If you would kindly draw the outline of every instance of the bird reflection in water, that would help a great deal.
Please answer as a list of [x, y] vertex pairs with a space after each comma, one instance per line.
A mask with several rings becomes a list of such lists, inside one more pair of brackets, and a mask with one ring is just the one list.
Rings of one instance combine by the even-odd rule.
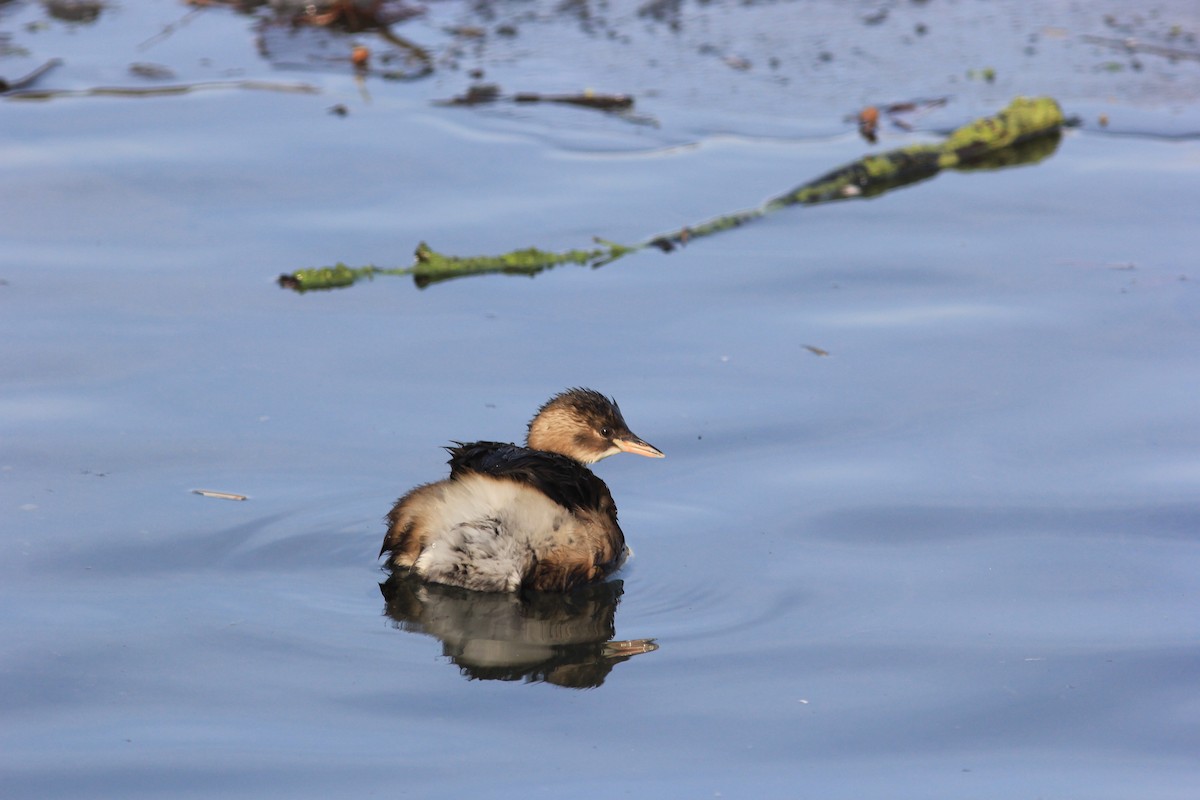
[[615, 613], [624, 589], [621, 580], [597, 583], [567, 594], [531, 592], [517, 594], [473, 592], [456, 587], [423, 582], [408, 574], [396, 573], [379, 585], [385, 600], [385, 612], [399, 629], [431, 635], [443, 642], [443, 652], [468, 679], [544, 682], [570, 688], [593, 688], [601, 685], [616, 664], [658, 648], [652, 639], [615, 641]]

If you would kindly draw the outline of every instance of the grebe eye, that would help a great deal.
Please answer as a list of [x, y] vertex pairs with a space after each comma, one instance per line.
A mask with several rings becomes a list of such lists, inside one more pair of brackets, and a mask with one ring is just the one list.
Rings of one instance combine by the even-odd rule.
[[612, 429], [607, 426], [602, 427], [600, 432], [603, 438], [610, 438], [612, 434]]

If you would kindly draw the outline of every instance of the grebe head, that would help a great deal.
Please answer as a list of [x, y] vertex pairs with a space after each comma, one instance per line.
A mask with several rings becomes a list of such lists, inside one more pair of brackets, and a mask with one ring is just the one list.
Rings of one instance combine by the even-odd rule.
[[574, 388], [557, 395], [541, 407], [529, 425], [527, 443], [530, 448], [562, 454], [585, 464], [593, 463], [608, 456], [623, 452], [658, 458], [664, 457], [663, 453], [634, 434], [625, 422], [616, 402], [591, 389]]

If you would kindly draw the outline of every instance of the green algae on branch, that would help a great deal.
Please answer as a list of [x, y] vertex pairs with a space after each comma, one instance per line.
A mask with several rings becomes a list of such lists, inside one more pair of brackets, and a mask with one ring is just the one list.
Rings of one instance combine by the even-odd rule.
[[624, 255], [632, 249], [615, 243], [597, 239], [597, 247], [590, 250], [571, 250], [563, 252], [552, 252], [531, 248], [521, 249], [497, 256], [458, 257], [439, 253], [423, 242], [418, 245], [414, 254], [415, 261], [410, 267], [382, 268], [371, 265], [355, 268], [339, 263], [331, 267], [308, 268], [278, 277], [280, 286], [300, 292], [343, 288], [363, 279], [370, 279], [377, 275], [411, 275], [419, 287], [459, 277], [481, 274], [514, 274], [533, 275], [556, 266], [567, 264], [601, 266]]
[[326, 290], [351, 286], [360, 279], [371, 279], [376, 274], [387, 274], [402, 275], [411, 274], [411, 270], [403, 268], [393, 269], [378, 268], [370, 265], [363, 267], [353, 268], [339, 262], [333, 266], [301, 269], [289, 274], [281, 274], [277, 280], [281, 287], [292, 289], [300, 293], [317, 290]]
[[1063, 113], [1057, 102], [1050, 98], [1017, 98], [1005, 109], [993, 116], [979, 119], [954, 131], [941, 146], [943, 152], [939, 162], [942, 167], [956, 167], [971, 164], [998, 150], [1017, 146], [1036, 138], [1058, 135], [1064, 123]]
[[995, 115], [976, 120], [956, 130], [940, 144], [915, 145], [861, 158], [767, 201], [759, 207], [716, 218], [699, 226], [690, 227], [652, 238], [648, 243], [666, 251], [700, 237], [743, 224], [772, 212], [797, 204], [809, 205], [853, 198], [869, 197], [931, 178], [943, 169], [969, 170], [1035, 163], [1054, 152], [1064, 119], [1060, 106], [1051, 98], [1016, 98], [1008, 107]]
[[1051, 98], [1016, 98], [1005, 110], [957, 129], [941, 144], [914, 145], [859, 159], [752, 208], [723, 215], [703, 223], [653, 237], [631, 247], [596, 238], [594, 249], [552, 252], [529, 248], [494, 256], [457, 257], [436, 252], [422, 242], [416, 249], [414, 263], [408, 267], [388, 269], [369, 266], [354, 269], [345, 265], [301, 270], [278, 278], [281, 286], [299, 291], [340, 288], [377, 275], [411, 275], [419, 287], [463, 276], [495, 273], [533, 275], [562, 264], [601, 266], [651, 246], [668, 252], [680, 244], [742, 226], [767, 214], [794, 205], [807, 205], [872, 196], [933, 177], [944, 168], [968, 171], [1035, 163], [1053, 153], [1064, 121], [1060, 106]]
[[915, 145], [865, 157], [767, 202], [766, 211], [794, 204], [812, 204], [854, 197], [869, 197], [932, 177], [945, 168], [966, 169], [998, 153], [1006, 152], [1036, 139], [1046, 139], [1058, 133], [1064, 120], [1057, 103], [1049, 98], [1017, 98], [1008, 108], [994, 116], [982, 118], [956, 130], [939, 145]]
[[590, 250], [571, 250], [558, 253], [529, 248], [514, 251], [496, 256], [471, 256], [467, 257], [449, 256], [433, 250], [423, 242], [415, 250], [416, 261], [411, 270], [418, 285], [423, 286], [439, 281], [476, 274], [500, 273], [504, 274], [535, 275], [547, 269], [564, 264], [597, 265], [614, 259], [623, 253], [616, 253], [620, 246], [607, 243], [602, 247]]
[[1004, 110], [993, 116], [979, 119], [954, 131], [939, 145], [916, 145], [866, 157], [831, 172], [767, 202], [767, 211], [798, 203], [812, 204], [854, 197], [867, 197], [932, 177], [945, 168], [967, 168], [999, 152], [1019, 146], [1035, 139], [1057, 136], [1064, 122], [1061, 110], [1052, 98], [1017, 98]]

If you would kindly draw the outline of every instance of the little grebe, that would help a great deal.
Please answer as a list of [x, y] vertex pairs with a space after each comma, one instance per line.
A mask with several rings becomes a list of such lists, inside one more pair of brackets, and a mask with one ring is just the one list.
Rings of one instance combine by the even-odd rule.
[[615, 402], [592, 390], [576, 388], [558, 394], [543, 405], [528, 426], [527, 446], [483, 441], [449, 447], [451, 475], [447, 479], [417, 487], [399, 499], [388, 516], [389, 527], [380, 554], [389, 553], [388, 566], [411, 571], [425, 580], [483, 591], [562, 591], [603, 578], [621, 566], [626, 554], [624, 536], [618, 524], [616, 507], [608, 487], [585, 466], [622, 451], [660, 459], [664, 454], [632, 433]]

